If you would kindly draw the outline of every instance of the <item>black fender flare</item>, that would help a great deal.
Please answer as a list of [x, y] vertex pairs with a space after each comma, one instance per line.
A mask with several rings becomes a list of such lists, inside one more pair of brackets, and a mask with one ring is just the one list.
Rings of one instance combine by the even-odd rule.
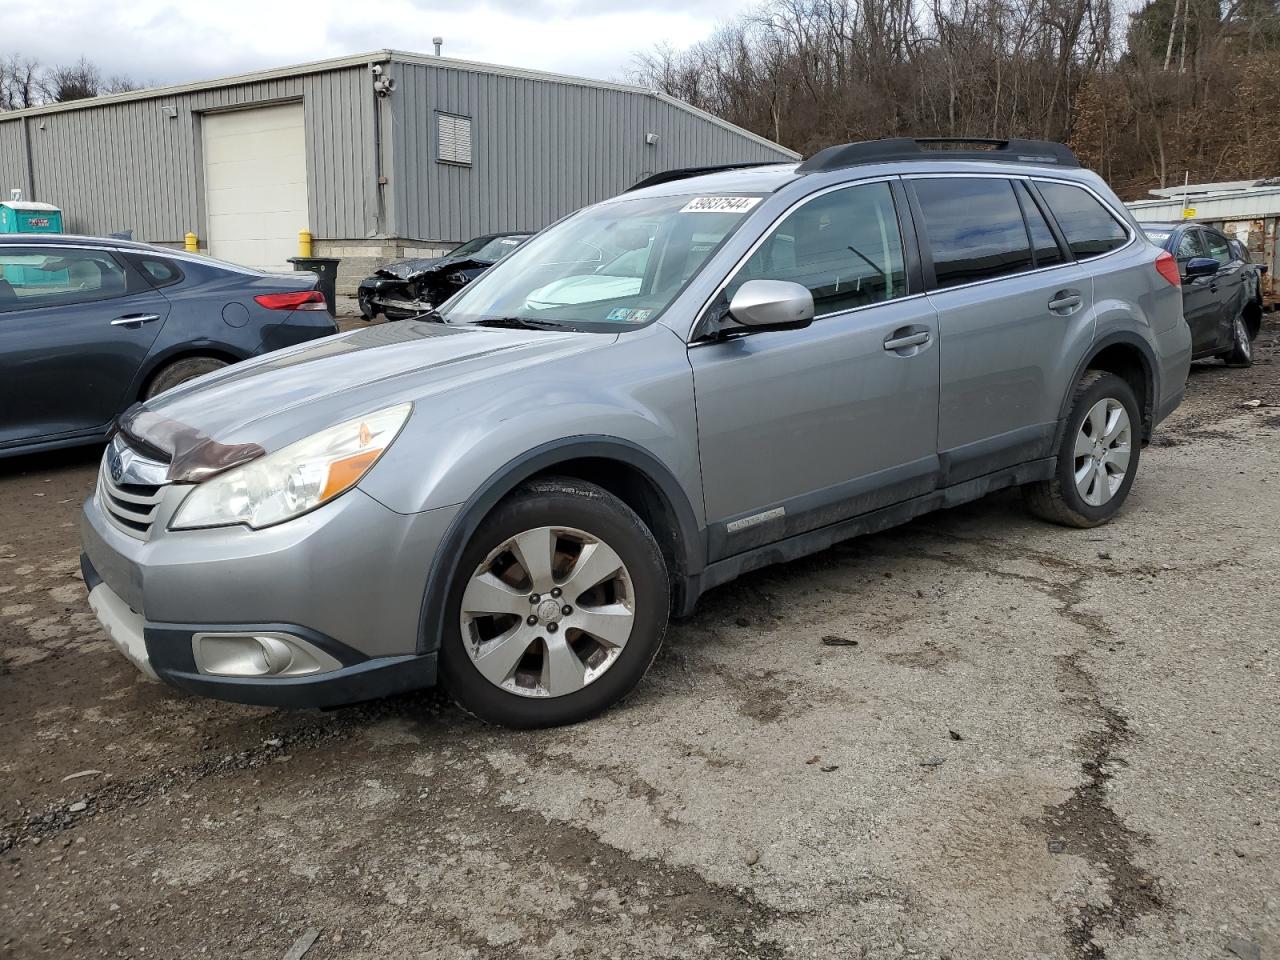
[[1149, 437], [1159, 403], [1159, 369], [1155, 353], [1149, 342], [1136, 333], [1129, 331], [1116, 331], [1094, 342], [1089, 350], [1078, 364], [1061, 403], [1059, 421], [1059, 436], [1055, 439], [1054, 450], [1058, 449], [1061, 439], [1061, 431], [1065, 427], [1075, 386], [1099, 354], [1110, 346], [1122, 345], [1135, 348], [1141, 357], [1146, 380], [1145, 408], [1142, 412], [1144, 439]]
[[683, 571], [686, 582], [699, 575], [706, 565], [705, 531], [698, 526], [694, 512], [684, 491], [666, 466], [641, 446], [621, 438], [598, 435], [583, 435], [550, 442], [534, 448], [509, 461], [479, 487], [456, 514], [436, 550], [428, 575], [421, 608], [417, 651], [420, 655], [438, 650], [444, 626], [447, 599], [453, 584], [454, 564], [482, 521], [497, 504], [526, 480], [560, 463], [587, 458], [618, 461], [639, 471], [659, 490], [670, 508], [679, 528], [679, 547], [683, 554]]

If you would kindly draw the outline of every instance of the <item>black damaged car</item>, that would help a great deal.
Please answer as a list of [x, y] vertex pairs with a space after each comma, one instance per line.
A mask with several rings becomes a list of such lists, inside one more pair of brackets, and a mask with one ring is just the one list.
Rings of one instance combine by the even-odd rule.
[[382, 312], [389, 321], [416, 316], [439, 305], [490, 267], [514, 250], [532, 235], [526, 232], [512, 232], [479, 236], [461, 245], [442, 257], [406, 260], [382, 267], [360, 284], [357, 293], [359, 309], [364, 319], [372, 319]]

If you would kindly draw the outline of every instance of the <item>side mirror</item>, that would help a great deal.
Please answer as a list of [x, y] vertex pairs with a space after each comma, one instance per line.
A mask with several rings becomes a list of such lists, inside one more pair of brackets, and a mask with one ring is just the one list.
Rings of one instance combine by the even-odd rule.
[[747, 281], [735, 292], [729, 305], [729, 315], [740, 324], [755, 329], [777, 329], [800, 328], [810, 325], [814, 317], [815, 309], [812, 292], [803, 285], [789, 281], [756, 279]]
[[1186, 265], [1185, 274], [1187, 279], [1212, 276], [1219, 272], [1220, 266], [1217, 260], [1206, 257], [1196, 257], [1189, 260]]

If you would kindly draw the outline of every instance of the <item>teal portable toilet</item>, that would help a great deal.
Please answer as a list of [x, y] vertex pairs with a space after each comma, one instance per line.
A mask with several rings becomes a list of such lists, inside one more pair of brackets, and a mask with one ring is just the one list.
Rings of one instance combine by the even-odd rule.
[[15, 195], [14, 199], [0, 202], [0, 234], [63, 233], [62, 211], [51, 204], [19, 200]]
[[[11, 200], [0, 202], [0, 234], [36, 234], [59, 233], [63, 232], [62, 211], [51, 204], [20, 200], [20, 191], [14, 189]], [[37, 266], [18, 263], [11, 263], [0, 268], [0, 277], [15, 285], [28, 286], [45, 286], [64, 285], [69, 282], [67, 272], [63, 270], [47, 270]]]

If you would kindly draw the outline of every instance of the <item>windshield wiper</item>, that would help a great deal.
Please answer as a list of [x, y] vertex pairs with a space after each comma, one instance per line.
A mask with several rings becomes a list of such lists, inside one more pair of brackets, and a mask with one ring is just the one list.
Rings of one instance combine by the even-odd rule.
[[476, 321], [474, 325], [500, 328], [537, 330], [560, 329], [560, 325], [549, 321], [513, 316], [493, 317]]

